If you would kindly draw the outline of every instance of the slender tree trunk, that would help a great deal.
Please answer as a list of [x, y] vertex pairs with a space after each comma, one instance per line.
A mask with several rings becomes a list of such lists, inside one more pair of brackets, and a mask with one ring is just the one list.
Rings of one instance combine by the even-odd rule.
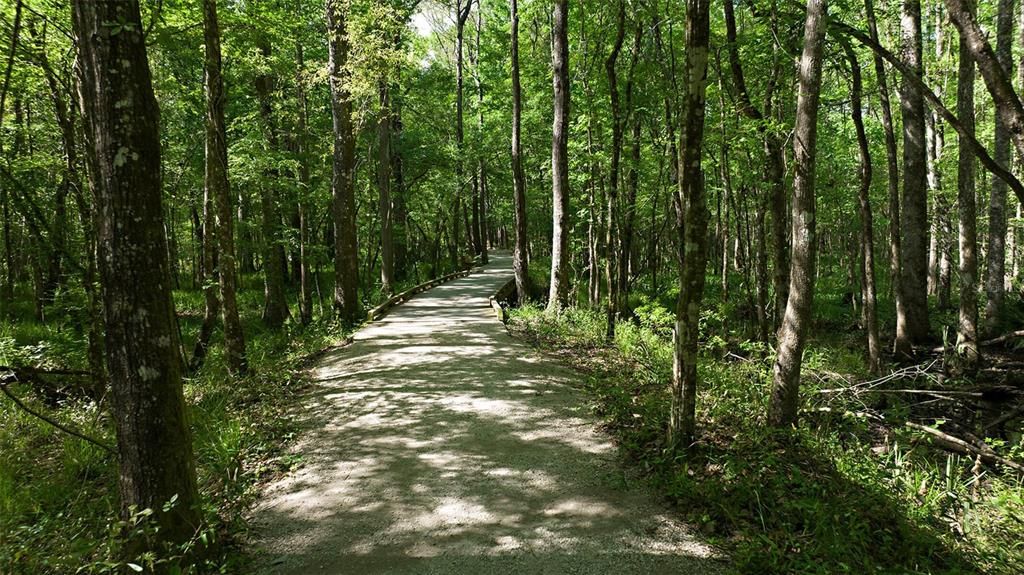
[[[453, 269], [458, 269], [461, 265], [460, 255], [465, 244], [461, 235], [460, 224], [460, 219], [466, 219], [462, 202], [462, 192], [464, 185], [464, 80], [464, 36], [465, 26], [473, 3], [472, 0], [457, 0], [456, 7], [456, 77], [457, 83], [456, 100], [456, 177], [452, 224], [452, 242], [450, 254]], [[467, 225], [467, 231], [472, 232]]]
[[347, 69], [349, 46], [345, 8], [347, 4], [341, 0], [327, 0], [326, 4], [332, 113], [334, 141], [332, 187], [333, 201], [332, 208], [334, 224], [335, 277], [334, 307], [341, 321], [350, 324], [356, 322], [360, 307], [358, 296], [358, 259], [356, 225], [354, 180], [355, 158], [355, 139], [353, 130], [351, 94], [348, 87], [349, 73]]
[[521, 137], [522, 95], [519, 61], [519, 25], [518, 0], [511, 0], [511, 50], [512, 114], [511, 156], [513, 177], [513, 198], [515, 218], [515, 231], [513, 263], [518, 299], [521, 304], [529, 299], [529, 282], [527, 248], [527, 235], [526, 182], [522, 162]]
[[389, 296], [393, 293], [394, 270], [393, 225], [393, 209], [390, 190], [391, 185], [390, 118], [391, 107], [390, 103], [389, 88], [386, 82], [382, 80], [379, 87], [380, 101], [380, 116], [377, 123], [377, 165], [378, 215], [380, 220], [381, 272], [382, 291]]
[[[262, 318], [266, 325], [273, 328], [281, 327], [290, 316], [285, 294], [284, 249], [279, 239], [281, 223], [280, 214], [271, 188], [277, 180], [277, 169], [268, 170], [266, 181], [259, 183], [261, 218], [261, 233], [263, 237], [263, 250], [262, 254], [265, 289], [265, 299]], [[255, 78], [255, 87], [259, 103], [260, 116], [266, 131], [268, 144], [272, 150], [278, 148], [277, 130], [274, 118], [272, 99], [274, 80], [271, 75], [262, 73]], [[263, 59], [270, 59], [271, 47], [268, 39], [260, 39], [259, 48]]]
[[769, 411], [769, 423], [779, 427], [793, 425], [797, 422], [800, 377], [803, 351], [812, 314], [817, 241], [816, 230], [815, 174], [817, 126], [827, 10], [825, 0], [812, 0], [808, 2], [804, 34], [804, 45], [800, 63], [798, 100], [793, 141], [795, 162], [792, 207], [792, 252], [789, 296], [783, 323], [778, 334], [778, 351], [773, 370], [773, 386]]
[[[474, 227], [478, 242], [476, 248], [483, 264], [488, 264], [487, 185], [486, 168], [483, 153], [478, 149], [477, 154], [477, 175], [479, 182], [479, 194], [475, 201], [474, 213], [476, 220]], [[481, 47], [481, 32], [483, 24], [483, 11], [478, 5], [475, 34], [475, 67], [474, 76], [477, 93], [477, 112], [478, 132], [482, 135], [485, 129], [483, 108], [484, 98], [484, 89], [480, 71]]]
[[[1004, 319], [1005, 301], [1007, 214], [1007, 185], [1001, 178], [992, 178], [992, 187], [988, 211], [989, 229], [987, 255], [987, 273], [985, 285], [986, 301], [983, 331], [990, 334], [995, 334], [999, 331]], [[995, 56], [1008, 80], [1013, 70], [1012, 48], [1014, 0], [998, 0]], [[1010, 168], [1010, 141], [1009, 126], [998, 110], [995, 114], [994, 141], [994, 160], [1004, 168]]]
[[310, 207], [308, 197], [311, 191], [308, 121], [308, 105], [305, 87], [304, 53], [302, 44], [296, 39], [296, 97], [298, 105], [297, 146], [299, 161], [298, 177], [300, 186], [300, 198], [298, 203], [299, 235], [299, 312], [301, 325], [307, 325], [312, 322], [313, 310], [313, 280], [309, 263], [310, 227]]
[[669, 449], [687, 448], [692, 442], [696, 428], [695, 414], [697, 379], [698, 324], [705, 280], [708, 223], [710, 216], [707, 206], [701, 161], [705, 114], [705, 99], [710, 30], [709, 0], [687, 0], [686, 21], [686, 59], [684, 75], [685, 84], [681, 114], [681, 135], [679, 169], [679, 202], [684, 211], [676, 217], [682, 220], [676, 224], [683, 232], [679, 240], [682, 244], [682, 266], [680, 270], [680, 291], [677, 303], [674, 336], [674, 361], [672, 395], [668, 433]]
[[[959, 254], [959, 309], [956, 347], [964, 370], [970, 373], [976, 370], [980, 361], [978, 341], [978, 254], [975, 171], [974, 155], [967, 146], [960, 144], [958, 154], [958, 175], [957, 196], [959, 218], [958, 222]], [[959, 40], [959, 62], [957, 100], [957, 114], [967, 131], [973, 135], [975, 127], [974, 87], [975, 83], [975, 65], [962, 35]]]
[[621, 218], [621, 247], [619, 257], [617, 287], [620, 314], [626, 308], [629, 290], [629, 280], [633, 259], [633, 246], [635, 234], [636, 206], [639, 184], [639, 176], [641, 153], [641, 144], [640, 140], [642, 127], [640, 113], [634, 103], [634, 74], [640, 54], [643, 26], [639, 24], [635, 26], [629, 71], [626, 89], [626, 109], [632, 128], [632, 135], [630, 164], [627, 176], [627, 190]]
[[228, 178], [228, 163], [225, 116], [225, 93], [222, 71], [219, 28], [215, 0], [204, 0], [204, 34], [206, 50], [204, 64], [206, 95], [206, 145], [205, 184], [207, 193], [212, 199], [215, 216], [214, 226], [206, 228], [206, 244], [216, 242], [218, 281], [225, 340], [226, 357], [229, 370], [234, 374], [241, 375], [247, 372], [247, 360], [244, 334], [239, 315], [237, 300], [237, 267], [235, 255], [233, 220], [230, 185]]
[[570, 97], [568, 47], [568, 0], [555, 0], [553, 25], [552, 58], [554, 98], [554, 109], [552, 139], [552, 253], [548, 311], [558, 311], [567, 303], [569, 283], [569, 205], [568, 142]]
[[609, 341], [614, 339], [616, 321], [621, 310], [620, 303], [617, 266], [622, 262], [619, 254], [621, 246], [619, 233], [618, 196], [620, 178], [623, 131], [617, 80], [617, 60], [623, 46], [625, 29], [625, 0], [619, 0], [618, 6], [616, 35], [611, 52], [605, 62], [605, 67], [609, 89], [612, 130], [612, 141], [610, 155], [609, 187], [606, 202], [606, 226], [605, 245], [606, 255], [605, 276], [608, 295], [606, 311], [606, 336]]
[[858, 191], [861, 225], [860, 240], [863, 312], [865, 330], [867, 335], [868, 351], [868, 367], [871, 374], [877, 374], [879, 370], [880, 345], [876, 306], [876, 289], [874, 255], [873, 217], [870, 199], [871, 182], [873, 174], [869, 143], [864, 126], [862, 114], [863, 105], [861, 69], [855, 53], [849, 45], [843, 44], [851, 67], [851, 103], [852, 117], [856, 131], [860, 158], [860, 183]]
[[[159, 112], [152, 86], [138, 1], [132, 0], [98, 0], [72, 4], [73, 26], [79, 42], [79, 68], [83, 114], [88, 142], [94, 149], [90, 156], [90, 175], [95, 184], [107, 355], [110, 370], [113, 419], [118, 441], [121, 506], [125, 519], [136, 509], [152, 509], [159, 528], [157, 540], [180, 544], [191, 539], [199, 525], [198, 497], [191, 440], [182, 390], [182, 363], [173, 302], [161, 196], [161, 184]], [[109, 22], [122, 23], [116, 34]]]

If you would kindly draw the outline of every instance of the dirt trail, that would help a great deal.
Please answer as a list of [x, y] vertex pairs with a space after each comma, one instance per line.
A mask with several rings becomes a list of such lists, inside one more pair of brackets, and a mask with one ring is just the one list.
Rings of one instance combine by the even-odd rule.
[[578, 376], [511, 338], [488, 306], [487, 297], [511, 277], [511, 256], [497, 253], [483, 270], [423, 293], [357, 333], [353, 344], [323, 357], [313, 372], [314, 387], [304, 399], [302, 417], [307, 431], [294, 450], [303, 456], [303, 468], [269, 487], [255, 517], [255, 544], [263, 573], [534, 574], [717, 573], [724, 565], [693, 533], [620, 468], [611, 438], [596, 429], [582, 396], [567, 383]]

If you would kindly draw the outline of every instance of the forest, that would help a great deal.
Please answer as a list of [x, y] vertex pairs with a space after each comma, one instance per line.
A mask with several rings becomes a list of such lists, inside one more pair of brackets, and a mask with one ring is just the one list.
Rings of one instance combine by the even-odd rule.
[[[1023, 573], [1024, 545], [1024, 1], [989, 0], [0, 0], [0, 574], [207, 573], [335, 573]], [[645, 523], [645, 545], [607, 534], [650, 508], [631, 503], [635, 489], [692, 543], [651, 551], [662, 535]], [[316, 476], [338, 489], [380, 489], [381, 499], [302, 499]], [[319, 508], [340, 510], [307, 526], [295, 510]], [[434, 465], [413, 479], [397, 473], [409, 460]], [[608, 476], [600, 489], [568, 472]], [[300, 545], [274, 529], [307, 530]], [[613, 451], [587, 446], [605, 437]], [[511, 456], [509, 436], [525, 443]]]

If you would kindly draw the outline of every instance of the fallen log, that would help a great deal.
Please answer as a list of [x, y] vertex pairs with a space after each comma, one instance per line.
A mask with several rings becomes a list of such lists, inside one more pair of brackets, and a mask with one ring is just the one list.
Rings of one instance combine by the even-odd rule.
[[[1017, 330], [998, 337], [982, 341], [977, 344], [981, 347], [997, 345], [1002, 344], [1013, 339], [1020, 338], [1024, 338], [1024, 330]], [[932, 348], [931, 351], [935, 353], [945, 353], [946, 350], [952, 351], [956, 346], [948, 346], [950, 347], [942, 346]]]
[[949, 451], [967, 455], [977, 456], [983, 461], [992, 465], [996, 464], [1013, 469], [1019, 473], [1024, 474], [1024, 465], [997, 455], [991, 448], [982, 448], [932, 427], [909, 421], [905, 423], [906, 427], [926, 433], [932, 442]]

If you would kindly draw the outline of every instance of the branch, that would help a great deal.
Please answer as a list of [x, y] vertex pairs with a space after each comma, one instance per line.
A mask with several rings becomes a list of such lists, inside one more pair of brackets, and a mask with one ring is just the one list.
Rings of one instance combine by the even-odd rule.
[[88, 442], [100, 448], [109, 454], [115, 456], [117, 455], [116, 451], [111, 446], [68, 427], [53, 419], [39, 412], [34, 410], [23, 402], [16, 396], [12, 393], [8, 387], [11, 381], [18, 381], [17, 372], [13, 368], [7, 367], [0, 367], [0, 369], [8, 370], [9, 374], [0, 378], [0, 392], [7, 396], [19, 407], [26, 412], [58, 429], [68, 434]]

